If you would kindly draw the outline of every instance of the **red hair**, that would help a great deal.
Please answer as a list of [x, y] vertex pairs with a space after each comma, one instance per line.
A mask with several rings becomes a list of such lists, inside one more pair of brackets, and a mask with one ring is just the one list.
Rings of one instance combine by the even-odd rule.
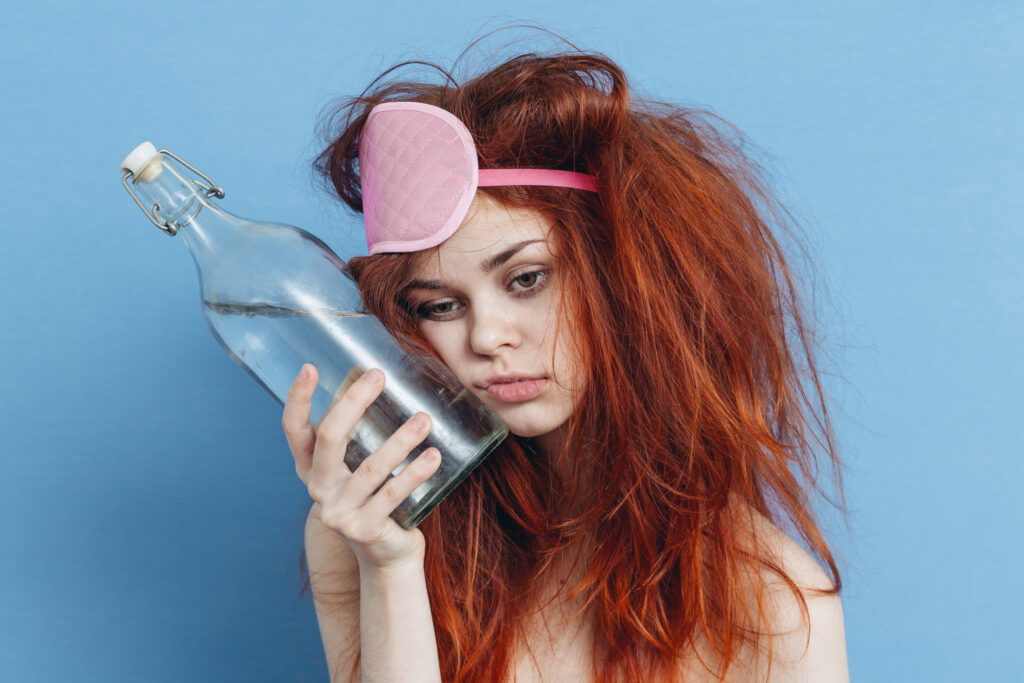
[[[758, 645], [772, 622], [760, 599], [746, 601], [748, 582], [760, 592], [759, 568], [779, 574], [807, 613], [804, 597], [771, 556], [742, 542], [744, 521], [730, 512], [735, 498], [774, 521], [787, 516], [810, 550], [830, 568], [833, 595], [841, 589], [840, 573], [812, 513], [806, 494], [818, 457], [830, 462], [841, 494], [840, 465], [800, 292], [773, 228], [788, 232], [788, 215], [769, 192], [758, 167], [741, 152], [742, 138], [733, 128], [708, 112], [632, 97], [623, 71], [601, 54], [579, 52], [516, 57], [460, 85], [375, 80], [376, 87], [344, 102], [326, 125], [331, 139], [316, 165], [349, 208], [362, 211], [357, 155], [360, 130], [371, 107], [386, 100], [419, 101], [447, 109], [465, 123], [475, 139], [482, 168], [534, 167], [591, 173], [599, 179], [599, 194], [552, 187], [497, 187], [478, 190], [508, 205], [538, 210], [551, 224], [566, 321], [587, 373], [584, 395], [568, 424], [563, 460], [572, 464], [573, 476], [560, 479], [527, 438], [511, 437], [425, 520], [427, 584], [445, 681], [500, 681], [509, 675], [513, 645], [537, 580], [561, 550], [584, 550], [583, 580], [572, 590], [595, 625], [593, 663], [598, 681], [676, 680], [689, 648], [702, 633], [712, 647], [721, 679], [745, 643]], [[402, 295], [421, 253], [360, 256], [348, 262], [369, 310], [409, 348], [431, 353]]]

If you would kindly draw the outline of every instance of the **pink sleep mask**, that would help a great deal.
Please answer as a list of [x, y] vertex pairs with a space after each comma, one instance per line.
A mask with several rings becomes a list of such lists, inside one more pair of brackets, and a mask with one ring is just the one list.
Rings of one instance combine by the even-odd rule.
[[369, 253], [418, 251], [438, 245], [453, 234], [464, 219], [478, 187], [522, 185], [556, 186], [597, 192], [597, 184], [594, 176], [570, 171], [542, 169], [479, 169], [476, 149], [470, 132], [456, 116], [441, 108], [418, 102], [387, 102], [373, 107], [362, 131], [359, 148], [359, 164], [366, 235]]

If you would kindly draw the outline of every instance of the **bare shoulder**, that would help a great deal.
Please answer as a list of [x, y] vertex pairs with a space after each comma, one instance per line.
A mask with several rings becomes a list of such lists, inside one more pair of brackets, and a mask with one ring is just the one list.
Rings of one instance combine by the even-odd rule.
[[319, 506], [315, 504], [310, 508], [305, 527], [305, 551], [315, 609], [331, 680], [349, 680], [344, 676], [353, 670], [359, 650], [359, 576], [357, 560], [348, 545], [333, 531], [322, 524], [319, 515]]
[[799, 600], [781, 577], [765, 568], [761, 576], [766, 581], [767, 602], [773, 618], [772, 665], [759, 671], [756, 679], [773, 683], [815, 682], [820, 683], [846, 683], [849, 679], [842, 605], [839, 595], [821, 595], [817, 590], [830, 590], [833, 585], [830, 577], [814, 558], [770, 520], [754, 510], [745, 507], [753, 531], [761, 546], [797, 585], [806, 604], [808, 614], [805, 620]]

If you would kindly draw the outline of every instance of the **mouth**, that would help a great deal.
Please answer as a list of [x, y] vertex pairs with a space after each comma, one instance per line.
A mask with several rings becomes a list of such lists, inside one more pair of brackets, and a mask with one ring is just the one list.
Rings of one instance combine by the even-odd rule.
[[492, 396], [503, 402], [510, 403], [524, 402], [533, 399], [542, 392], [547, 382], [547, 378], [515, 378], [503, 380], [492, 380], [483, 388]]

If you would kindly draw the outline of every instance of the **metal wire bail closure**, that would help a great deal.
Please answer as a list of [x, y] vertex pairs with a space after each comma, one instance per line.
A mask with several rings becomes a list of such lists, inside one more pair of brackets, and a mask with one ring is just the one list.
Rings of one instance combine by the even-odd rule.
[[[159, 204], [155, 203], [151, 208], [147, 208], [135, 193], [129, 183], [129, 179], [134, 180], [135, 174], [131, 171], [125, 171], [122, 177], [122, 185], [140, 208], [147, 216], [155, 226], [168, 235], [173, 237], [177, 232], [177, 226], [165, 220], [160, 220], [159, 211]], [[204, 191], [207, 199], [212, 198], [224, 199], [225, 191], [208, 176], [177, 155], [165, 149], [159, 149], [156, 156], [165, 155], [175, 160], [204, 180], [205, 184], [197, 183]]]

